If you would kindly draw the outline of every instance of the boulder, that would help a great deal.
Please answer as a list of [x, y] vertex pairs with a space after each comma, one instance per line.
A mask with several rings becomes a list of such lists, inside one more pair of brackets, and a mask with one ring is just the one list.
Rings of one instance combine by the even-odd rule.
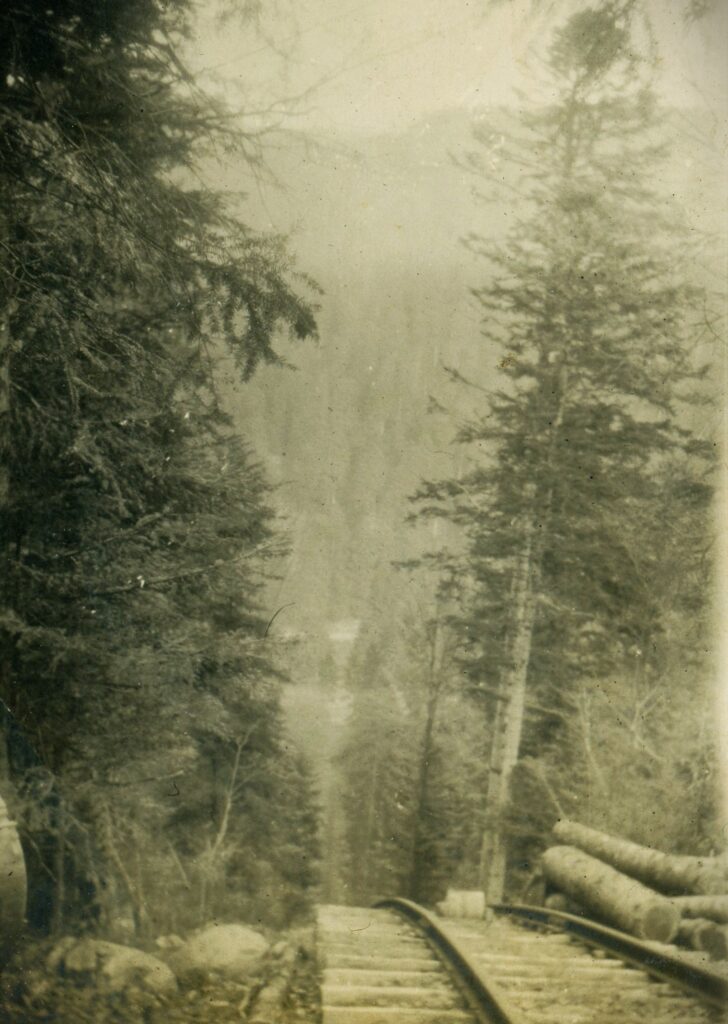
[[234, 980], [241, 978], [258, 965], [268, 946], [266, 939], [253, 929], [237, 924], [210, 925], [193, 934], [184, 945], [167, 958], [170, 966], [180, 980], [187, 983], [193, 983], [210, 974], [217, 974], [227, 979]]
[[92, 975], [107, 991], [120, 992], [133, 987], [164, 995], [177, 989], [176, 979], [172, 970], [158, 958], [135, 948], [95, 939], [87, 938], [76, 940], [60, 939], [47, 959], [48, 966], [68, 976], [79, 975]]

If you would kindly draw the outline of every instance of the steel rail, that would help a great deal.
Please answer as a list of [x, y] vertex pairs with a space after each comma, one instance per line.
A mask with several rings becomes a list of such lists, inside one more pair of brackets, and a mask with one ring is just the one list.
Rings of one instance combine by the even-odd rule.
[[728, 979], [715, 972], [692, 965], [680, 957], [655, 949], [653, 945], [611, 928], [574, 915], [546, 908], [519, 904], [495, 904], [489, 908], [497, 913], [521, 919], [535, 925], [547, 925], [559, 931], [570, 933], [592, 947], [609, 952], [623, 961], [663, 981], [669, 982], [705, 1002], [721, 1009], [728, 1007]]
[[473, 964], [456, 938], [448, 932], [446, 927], [424, 908], [409, 900], [401, 898], [387, 898], [374, 904], [374, 908], [393, 910], [414, 925], [447, 969], [453, 983], [460, 991], [479, 1024], [523, 1024], [525, 1019], [521, 1013], [509, 1005], [505, 996], [477, 965]]

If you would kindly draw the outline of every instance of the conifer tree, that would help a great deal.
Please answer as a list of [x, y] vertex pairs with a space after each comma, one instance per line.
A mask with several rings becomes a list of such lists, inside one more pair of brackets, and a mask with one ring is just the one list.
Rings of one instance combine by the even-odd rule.
[[[575, 14], [554, 36], [548, 63], [549, 106], [534, 106], [522, 116], [522, 131], [506, 145], [506, 155], [522, 175], [517, 191], [523, 197], [518, 220], [501, 245], [473, 238], [471, 245], [489, 260], [492, 274], [477, 295], [484, 313], [483, 340], [501, 349], [501, 385], [493, 388], [482, 415], [463, 427], [458, 438], [480, 454], [475, 468], [460, 479], [427, 483], [416, 496], [423, 515], [445, 515], [461, 525], [467, 537], [467, 569], [474, 581], [459, 622], [473, 688], [492, 704], [490, 771], [481, 876], [489, 902], [502, 899], [507, 867], [506, 821], [511, 812], [512, 776], [521, 752], [526, 705], [544, 695], [548, 713], [540, 726], [540, 743], [546, 743], [568, 708], [568, 693], [577, 680], [615, 669], [636, 643], [646, 651], [665, 623], [647, 611], [639, 570], [630, 558], [625, 532], [654, 506], [661, 487], [659, 467], [681, 452], [698, 461], [709, 449], [680, 424], [680, 403], [700, 399], [693, 386], [703, 371], [695, 364], [695, 311], [701, 300], [675, 250], [674, 215], [650, 186], [661, 150], [656, 140], [658, 117], [647, 68], [635, 55], [630, 34], [630, 3], [607, 2]], [[487, 167], [487, 154], [472, 157], [473, 170]], [[710, 497], [704, 479], [698, 486], [703, 503]]]
[[414, 775], [414, 747], [406, 710], [396, 678], [384, 665], [382, 645], [362, 638], [355, 649], [347, 680], [352, 699], [345, 740], [338, 756], [338, 768], [341, 773], [343, 802], [346, 816], [344, 871], [347, 891], [355, 901], [366, 904], [378, 895], [398, 893], [405, 889], [407, 876]]
[[383, 894], [404, 894], [429, 905], [444, 897], [446, 888], [460, 879], [470, 885], [477, 870], [477, 852], [472, 839], [480, 834], [482, 772], [472, 751], [483, 736], [479, 718], [463, 700], [450, 652], [450, 640], [440, 608], [429, 624], [411, 623], [394, 638], [389, 623], [375, 640], [365, 631], [354, 651], [346, 678], [351, 695], [351, 709], [339, 758], [346, 822], [346, 892], [361, 903]]
[[[136, 814], [136, 829], [164, 827], [168, 792], [180, 773], [210, 774], [254, 728], [241, 753], [242, 769], [260, 784], [261, 763], [274, 764], [279, 752], [278, 686], [263, 639], [266, 621], [258, 602], [270, 559], [278, 552], [263, 473], [242, 440], [234, 436], [217, 396], [216, 361], [227, 351], [246, 380], [260, 361], [273, 361], [280, 331], [302, 338], [315, 332], [313, 313], [280, 239], [254, 233], [216, 192], [199, 185], [199, 161], [219, 146], [238, 153], [243, 166], [261, 157], [254, 141], [236, 127], [228, 111], [202, 94], [179, 57], [195, 8], [188, 0], [116, 0], [111, 4], [69, 0], [44, 5], [22, 0], [0, 11], [0, 241], [3, 253], [0, 287], [0, 695], [10, 741], [10, 768], [17, 782], [28, 780], [28, 805], [48, 808], [44, 827], [55, 839], [57, 867], [63, 868], [70, 844], [96, 878], [95, 891], [110, 890], [97, 861], [115, 867], [132, 903], [140, 908], [142, 880], [131, 877], [121, 855], [137, 834], [125, 815]], [[224, 799], [226, 776], [221, 772], [216, 801]], [[89, 824], [97, 839], [88, 846], [83, 837]]]

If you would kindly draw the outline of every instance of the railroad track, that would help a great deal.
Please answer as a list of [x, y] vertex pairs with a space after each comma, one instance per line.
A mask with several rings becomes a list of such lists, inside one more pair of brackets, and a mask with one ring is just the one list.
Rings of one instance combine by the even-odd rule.
[[690, 964], [654, 944], [646, 944], [578, 918], [538, 908], [501, 906], [494, 921], [443, 921], [407, 900], [391, 899], [369, 909], [335, 906], [319, 907], [317, 929], [322, 975], [323, 1024], [663, 1024], [724, 1024], [728, 1019], [728, 981], [716, 973]]

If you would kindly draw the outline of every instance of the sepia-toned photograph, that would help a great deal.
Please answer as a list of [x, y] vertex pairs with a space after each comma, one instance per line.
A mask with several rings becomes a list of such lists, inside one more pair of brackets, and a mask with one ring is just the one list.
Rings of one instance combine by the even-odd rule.
[[728, 1011], [728, 2], [714, 0], [4, 0], [0, 19], [0, 1024], [723, 1024]]

